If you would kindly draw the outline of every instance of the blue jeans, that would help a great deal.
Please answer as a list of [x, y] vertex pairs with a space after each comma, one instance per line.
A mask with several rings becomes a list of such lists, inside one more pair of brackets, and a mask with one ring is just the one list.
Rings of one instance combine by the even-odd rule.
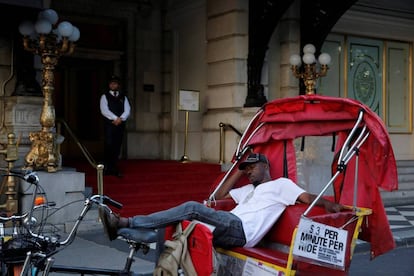
[[190, 201], [166, 210], [157, 212], [147, 215], [139, 215], [129, 218], [129, 226], [132, 228], [139, 228], [154, 229], [163, 228], [169, 225], [178, 223], [183, 220], [197, 220], [215, 226], [213, 233], [213, 245], [225, 248], [242, 246], [246, 243], [245, 236], [241, 220], [235, 215], [226, 211], [217, 211], [198, 202]]

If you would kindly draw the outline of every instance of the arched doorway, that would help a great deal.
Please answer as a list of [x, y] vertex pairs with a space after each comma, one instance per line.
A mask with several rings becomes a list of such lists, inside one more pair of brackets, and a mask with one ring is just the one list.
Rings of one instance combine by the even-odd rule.
[[[99, 100], [101, 95], [107, 88], [108, 80], [114, 71], [114, 61], [110, 60], [75, 58], [61, 58], [55, 73], [55, 100], [56, 118], [61, 118], [67, 123], [79, 141], [92, 155], [96, 161], [101, 160], [103, 155], [103, 122], [99, 107]], [[66, 137], [61, 146], [61, 152], [63, 160], [68, 159], [79, 159], [84, 157], [76, 142], [63, 127], [62, 130], [62, 135]]]

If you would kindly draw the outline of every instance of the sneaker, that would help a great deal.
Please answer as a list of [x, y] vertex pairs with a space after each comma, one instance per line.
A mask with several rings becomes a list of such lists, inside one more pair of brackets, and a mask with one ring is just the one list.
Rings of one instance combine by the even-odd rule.
[[118, 229], [119, 215], [112, 212], [108, 207], [104, 206], [99, 206], [99, 216], [103, 225], [105, 233], [109, 238], [111, 241], [116, 239], [118, 235], [117, 232]]

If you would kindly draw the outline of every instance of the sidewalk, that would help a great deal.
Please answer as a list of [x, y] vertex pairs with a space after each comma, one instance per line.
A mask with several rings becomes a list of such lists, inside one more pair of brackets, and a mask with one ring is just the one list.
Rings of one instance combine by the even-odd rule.
[[390, 226], [393, 232], [394, 236], [397, 246], [414, 245], [414, 205], [406, 205], [402, 206], [387, 207], [385, 208]]
[[[63, 250], [55, 255], [55, 265], [95, 268], [114, 269], [122, 269], [129, 252], [128, 244], [121, 240], [117, 240], [110, 242], [105, 235], [102, 229], [83, 232], [78, 233], [77, 237], [73, 243]], [[154, 267], [154, 263], [137, 257], [132, 265], [132, 271], [137, 275], [141, 276], [151, 275]], [[65, 275], [73, 275], [75, 274], [63, 273], [50, 273], [50, 275], [60, 276]]]
[[[98, 225], [92, 230], [79, 232], [73, 244], [55, 255], [55, 264], [69, 266], [95, 267], [113, 269], [122, 268], [128, 253], [128, 246], [123, 240], [117, 240], [110, 242], [104, 234], [102, 227]], [[390, 224], [397, 246], [414, 246], [414, 204], [407, 206], [386, 207], [387, 214]], [[152, 275], [152, 271], [154, 266], [154, 262], [148, 261], [155, 257], [151, 253], [143, 259], [137, 258], [132, 267], [136, 275]], [[368, 252], [370, 247], [368, 243], [362, 241], [357, 243], [354, 253]], [[61, 273], [50, 273], [55, 276], [66, 275]]]

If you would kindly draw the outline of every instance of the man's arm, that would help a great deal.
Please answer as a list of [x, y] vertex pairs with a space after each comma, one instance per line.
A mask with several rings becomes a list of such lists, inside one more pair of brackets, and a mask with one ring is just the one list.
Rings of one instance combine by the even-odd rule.
[[237, 169], [237, 171], [230, 176], [228, 178], [221, 186], [219, 190], [216, 192], [215, 197], [217, 199], [231, 198], [231, 196], [229, 193], [229, 192], [237, 181], [238, 181], [243, 174], [243, 171]]
[[[316, 203], [316, 205], [321, 206], [323, 206], [329, 213], [339, 212], [343, 210], [348, 209], [347, 207], [342, 205], [325, 199], [321, 197]], [[298, 198], [298, 201], [306, 204], [310, 204], [315, 200], [317, 196], [313, 194], [307, 193], [309, 192], [305, 192], [301, 194], [300, 194]]]
[[126, 121], [130, 115], [130, 113], [131, 109], [130, 104], [127, 97], [125, 95], [124, 97], [124, 111], [121, 115], [120, 117], [122, 121]]
[[113, 113], [109, 110], [108, 105], [108, 103], [105, 94], [103, 94], [100, 99], [100, 106], [101, 114], [108, 119], [112, 121], [116, 120], [118, 117]]

